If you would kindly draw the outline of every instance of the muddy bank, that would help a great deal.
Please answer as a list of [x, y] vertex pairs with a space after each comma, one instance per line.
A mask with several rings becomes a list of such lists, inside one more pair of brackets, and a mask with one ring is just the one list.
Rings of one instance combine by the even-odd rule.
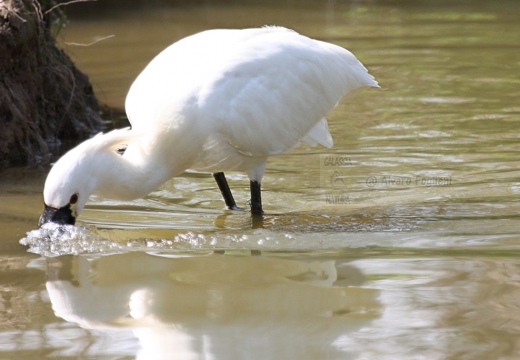
[[87, 76], [78, 70], [68, 56], [56, 46], [53, 33], [59, 31], [65, 20], [64, 6], [56, 6], [55, 1], [35, 1], [6, 0], [0, 2], [0, 167], [25, 164], [34, 165], [49, 163], [52, 153], [58, 153], [63, 140], [81, 140], [102, 129], [103, 125], [98, 104]]

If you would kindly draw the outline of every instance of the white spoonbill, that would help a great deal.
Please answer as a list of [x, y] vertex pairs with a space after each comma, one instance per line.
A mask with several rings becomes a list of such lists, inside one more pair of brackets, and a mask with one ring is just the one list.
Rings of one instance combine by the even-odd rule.
[[122, 200], [136, 199], [144, 196], [168, 180], [189, 169], [213, 173], [228, 208], [237, 209], [223, 172], [234, 170], [245, 171], [250, 180], [252, 214], [263, 214], [260, 185], [266, 166], [267, 158], [294, 147], [301, 141], [332, 147], [332, 141], [325, 116], [349, 92], [362, 87], [379, 87], [374, 79], [352, 53], [336, 45], [308, 38], [288, 29], [276, 26], [238, 30], [209, 30], [185, 38], [168, 47], [152, 60], [133, 83], [127, 96], [125, 106], [131, 128], [115, 130], [86, 140], [60, 158], [52, 168], [45, 182], [44, 195], [45, 209], [39, 220], [39, 226], [47, 222], [73, 224], [91, 194]]

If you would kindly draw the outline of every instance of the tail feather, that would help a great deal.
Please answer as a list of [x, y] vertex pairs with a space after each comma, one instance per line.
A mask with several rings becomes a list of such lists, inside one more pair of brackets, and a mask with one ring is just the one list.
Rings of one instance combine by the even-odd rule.
[[330, 149], [333, 145], [333, 140], [331, 135], [328, 129], [328, 124], [326, 119], [322, 118], [303, 138], [302, 140], [312, 146], [317, 146], [315, 145], [320, 144]]

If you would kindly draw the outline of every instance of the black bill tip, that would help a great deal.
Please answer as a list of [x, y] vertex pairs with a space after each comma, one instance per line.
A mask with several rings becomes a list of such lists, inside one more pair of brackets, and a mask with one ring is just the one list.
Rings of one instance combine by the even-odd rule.
[[60, 208], [56, 208], [49, 206], [45, 205], [44, 210], [39, 219], [38, 224], [39, 229], [45, 224], [50, 222], [55, 223], [61, 225], [69, 224], [70, 225], [74, 225], [76, 220], [71, 208], [70, 204]]

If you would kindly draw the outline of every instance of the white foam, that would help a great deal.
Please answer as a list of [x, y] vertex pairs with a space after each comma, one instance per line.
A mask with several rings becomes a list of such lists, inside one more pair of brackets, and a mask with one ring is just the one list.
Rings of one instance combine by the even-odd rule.
[[20, 244], [30, 247], [27, 251], [49, 257], [64, 255], [75, 255], [89, 253], [101, 253], [114, 252], [123, 250], [123, 245], [103, 238], [93, 233], [87, 228], [83, 226], [59, 225], [52, 223], [48, 223], [43, 225], [40, 229], [28, 232], [26, 237], [20, 240]]
[[25, 237], [20, 240], [20, 244], [30, 247], [27, 251], [49, 257], [65, 255], [94, 254], [105, 254], [134, 251], [165, 251], [172, 250], [176, 251], [229, 249], [252, 249], [265, 248], [271, 245], [278, 245], [277, 240], [273, 242], [269, 232], [257, 231], [247, 234], [226, 233], [206, 235], [189, 231], [178, 234], [171, 238], [154, 239], [146, 238], [129, 238], [119, 242], [107, 239], [97, 233], [97, 229], [83, 226], [61, 225], [46, 223], [41, 229], [29, 231]]

